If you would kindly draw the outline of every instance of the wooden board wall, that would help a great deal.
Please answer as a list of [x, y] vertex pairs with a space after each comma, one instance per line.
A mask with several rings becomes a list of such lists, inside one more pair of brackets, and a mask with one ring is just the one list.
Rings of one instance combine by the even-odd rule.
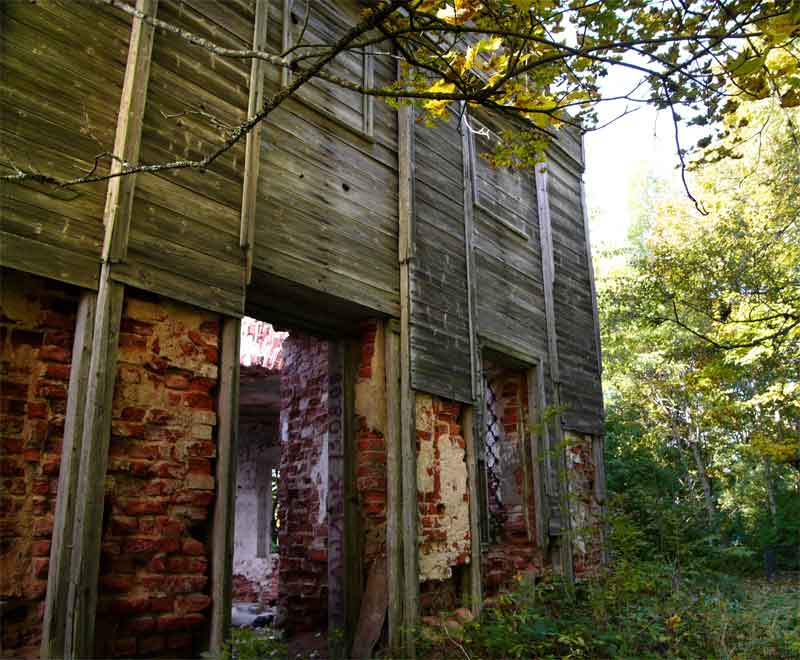
[[[127, 55], [131, 21], [127, 16], [100, 5], [50, 0], [37, 3], [0, 2], [0, 171], [7, 175], [14, 165], [66, 178], [80, 177], [91, 170], [98, 154], [113, 151], [119, 103]], [[97, 288], [100, 256], [103, 239], [103, 212], [106, 194], [105, 182], [61, 190], [39, 184], [21, 185], [1, 183], [0, 194], [0, 263], [15, 268], [89, 288]], [[108, 172], [108, 159], [99, 164], [97, 172]]]
[[[474, 151], [473, 160], [475, 204], [473, 241], [477, 275], [477, 304], [476, 317], [478, 334], [492, 343], [530, 354], [545, 355], [547, 350], [547, 331], [545, 318], [541, 252], [535, 178], [532, 172], [493, 169], [482, 155], [490, 149], [489, 140], [477, 135], [473, 138]], [[473, 127], [491, 129], [494, 125], [487, 119]]]
[[597, 358], [595, 323], [589, 269], [593, 266], [588, 262], [582, 202], [580, 165], [556, 147], [548, 155], [547, 167], [548, 177], [548, 194], [551, 218], [554, 256], [554, 301], [559, 362], [561, 402], [567, 409], [563, 416], [563, 426], [568, 429], [593, 434], [602, 433], [603, 405]]
[[[385, 314], [399, 316], [397, 137], [396, 111], [378, 100], [372, 106], [372, 135], [364, 130], [362, 96], [347, 90], [334, 90], [322, 84], [309, 83], [297, 97], [288, 100], [268, 118], [262, 138], [259, 188], [257, 197], [254, 260], [255, 269], [343, 298]], [[338, 3], [320, 2], [310, 3], [312, 13], [308, 29], [327, 33], [327, 40], [335, 36], [338, 26], [323, 21], [325, 15], [335, 15], [342, 24], [358, 22], [360, 7], [355, 1]], [[267, 40], [270, 49], [279, 50], [284, 38], [284, 0], [273, 0], [270, 7]], [[376, 86], [394, 80], [394, 59], [375, 56], [373, 71]], [[275, 94], [282, 82], [281, 72], [276, 66], [265, 65], [265, 95]], [[305, 4], [292, 10], [291, 25], [304, 22]], [[360, 66], [361, 58], [348, 58], [349, 63]], [[360, 69], [350, 73], [357, 79]]]
[[467, 265], [464, 229], [464, 182], [461, 137], [456, 116], [447, 123], [430, 129], [419, 123], [415, 124], [414, 167], [415, 218], [410, 276], [410, 311], [411, 381], [414, 389], [469, 403], [473, 401], [470, 350], [470, 325], [468, 301]]
[[[116, 279], [203, 307], [235, 315], [244, 311], [243, 256], [239, 244], [244, 154], [244, 140], [221, 156], [208, 171], [177, 170], [138, 177], [127, 257], [114, 273]], [[154, 43], [141, 146], [141, 162], [157, 162], [201, 158], [223, 140], [226, 128], [235, 126], [247, 117], [250, 61], [221, 58], [170, 34], [157, 32]], [[228, 48], [249, 48], [253, 38], [254, 6], [249, 0], [213, 4], [202, 0], [160, 0], [157, 17]]]

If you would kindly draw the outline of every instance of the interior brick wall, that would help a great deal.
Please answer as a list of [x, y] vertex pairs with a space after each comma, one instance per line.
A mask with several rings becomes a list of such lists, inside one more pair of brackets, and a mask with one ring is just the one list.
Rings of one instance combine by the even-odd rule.
[[0, 273], [0, 478], [0, 640], [3, 657], [38, 657], [57, 487], [78, 296], [77, 288], [3, 268]]
[[283, 344], [284, 365], [281, 374], [281, 476], [278, 493], [279, 507], [280, 609], [291, 632], [309, 631], [327, 627], [327, 538], [328, 534], [326, 508], [328, 482], [326, 446], [329, 420], [328, 403], [328, 343], [308, 336], [293, 333]]
[[209, 513], [215, 497], [214, 463], [215, 459], [216, 389], [218, 379], [220, 315], [133, 290], [126, 294], [120, 333], [117, 374], [114, 395], [101, 557], [96, 648], [98, 657], [125, 657], [142, 656], [197, 657], [203, 637], [212, 598], [208, 595], [209, 567]]

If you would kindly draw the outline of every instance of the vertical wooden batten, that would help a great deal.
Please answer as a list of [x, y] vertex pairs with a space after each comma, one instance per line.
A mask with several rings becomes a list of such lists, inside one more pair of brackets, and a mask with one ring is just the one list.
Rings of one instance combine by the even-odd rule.
[[482, 397], [480, 358], [476, 330], [475, 311], [477, 307], [477, 291], [475, 279], [475, 258], [473, 246], [474, 218], [474, 164], [475, 150], [468, 122], [466, 103], [462, 103], [461, 139], [462, 145], [462, 170], [464, 185], [464, 233], [466, 264], [467, 294], [467, 308], [470, 354], [470, 370], [473, 401], [477, 404], [465, 407], [462, 426], [465, 438], [468, 479], [470, 534], [470, 604], [475, 615], [480, 611], [482, 598], [481, 561], [481, 538], [478, 508], [481, 504], [480, 490], [478, 486], [478, 448], [476, 442], [481, 415], [476, 415], [476, 407], [482, 411]]
[[474, 614], [478, 614], [482, 606], [481, 544], [479, 521], [479, 510], [478, 465], [476, 454], [476, 440], [474, 418], [474, 406], [467, 406], [464, 410], [462, 424], [465, 442], [469, 501], [470, 547], [470, 567], [469, 571], [470, 579], [469, 583], [470, 587], [469, 596], [471, 608]]
[[[117, 352], [125, 286], [112, 280], [112, 264], [123, 261], [126, 255], [136, 176], [121, 176], [111, 179], [108, 186], [104, 215], [105, 233], [88, 372], [74, 514], [70, 576], [66, 607], [64, 658], [88, 658], [94, 655], [95, 623], [106, 475], [111, 425], [111, 412], [116, 374]], [[111, 172], [120, 171], [127, 164], [135, 164], [138, 160], [154, 33], [153, 27], [138, 18], [133, 18], [127, 61], [120, 103], [114, 149], [117, 159], [112, 163]], [[156, 15], [158, 0], [137, 0], [137, 10], [148, 16]]]
[[98, 295], [87, 384], [72, 546], [70, 587], [68, 597], [64, 658], [88, 658], [94, 655], [95, 624], [106, 475], [111, 426], [111, 412], [116, 372], [116, 363], [124, 290], [123, 286], [110, 280], [108, 264], [104, 263]]
[[[140, 19], [134, 17], [131, 33], [128, 56], [122, 90], [114, 148], [115, 158], [111, 165], [111, 173], [120, 172], [125, 165], [137, 165], [139, 156], [154, 35], [153, 27]], [[111, 263], [125, 260], [127, 249], [136, 178], [135, 174], [110, 179], [107, 192], [104, 219], [106, 229], [102, 261]], [[137, 0], [136, 9], [147, 16], [155, 16], [159, 0]]]
[[79, 302], [75, 329], [60, 468], [51, 547], [40, 656], [44, 659], [65, 657], [65, 630], [71, 566], [73, 527], [85, 410], [84, 403], [86, 399], [96, 303], [97, 295], [93, 292], [83, 292]]
[[403, 592], [403, 539], [401, 513], [402, 515], [402, 467], [400, 437], [400, 328], [396, 321], [390, 321], [385, 328], [386, 417], [386, 435], [387, 517], [386, 527], [387, 585], [389, 593], [396, 597], [390, 597], [388, 603], [388, 644], [391, 656], [398, 656], [400, 652], [403, 611], [403, 600], [395, 596]]
[[403, 637], [404, 655], [414, 658], [414, 644], [411, 629], [417, 624], [419, 615], [418, 548], [417, 538], [418, 514], [416, 468], [415, 397], [411, 384], [410, 299], [410, 261], [413, 257], [414, 215], [414, 112], [412, 106], [402, 105], [398, 111], [399, 227], [400, 295], [400, 446], [402, 494], [403, 562]]
[[224, 318], [222, 332], [218, 405], [218, 425], [216, 479], [216, 498], [214, 507], [211, 543], [211, 586], [212, 604], [209, 639], [209, 649], [212, 653], [219, 654], [227, 637], [230, 626], [236, 484], [238, 432], [240, 344], [241, 320], [236, 318]]
[[[546, 502], [547, 495], [544, 483], [544, 454], [547, 450], [548, 443], [546, 441], [548, 435], [546, 427], [542, 426], [538, 432], [531, 434], [530, 443], [535, 514], [535, 535], [537, 546], [544, 551], [547, 547], [548, 513]], [[543, 421], [544, 388], [543, 370], [540, 362], [538, 365], [528, 370], [526, 377], [528, 390], [528, 416], [530, 421], [538, 427]]]
[[[553, 404], [557, 409], [561, 407], [560, 376], [554, 297], [555, 266], [546, 163], [537, 168], [535, 173], [541, 247], [548, 354], [548, 363], [553, 391]], [[555, 483], [550, 483], [550, 495], [558, 498], [558, 507], [560, 522], [557, 532], [559, 536], [560, 562], [563, 575], [571, 583], [573, 579], [572, 544], [571, 540], [569, 498], [566, 469], [564, 435], [560, 413], [555, 415], [553, 426], [554, 443], [547, 443], [547, 456], [555, 460], [557, 478]], [[548, 481], [552, 472], [548, 467]]]
[[[357, 448], [355, 405], [355, 392], [360, 354], [360, 344], [351, 340], [344, 340], [340, 343], [342, 355], [342, 429], [344, 453], [344, 608], [345, 649], [351, 648], [355, 632], [358, 624], [364, 590], [363, 573], [363, 538], [357, 479]], [[377, 332], [382, 332], [383, 328], [379, 327]]]
[[[241, 211], [240, 244], [245, 253], [245, 284], [249, 284], [252, 276], [253, 254], [255, 238], [255, 214], [260, 162], [262, 124], [258, 123], [246, 136], [245, 159]], [[256, 115], [263, 104], [264, 90], [264, 60], [252, 59], [248, 107], [248, 118]], [[257, 0], [256, 5], [253, 44], [253, 50], [265, 50], [267, 43], [267, 30], [269, 7], [269, 0]]]

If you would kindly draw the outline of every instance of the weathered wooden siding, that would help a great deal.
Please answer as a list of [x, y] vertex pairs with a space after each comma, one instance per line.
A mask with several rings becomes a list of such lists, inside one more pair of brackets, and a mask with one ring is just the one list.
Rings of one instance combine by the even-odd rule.
[[472, 392], [466, 250], [464, 230], [464, 184], [461, 137], [456, 118], [452, 117], [446, 125], [428, 128], [421, 124], [415, 125], [415, 182], [415, 212], [413, 246], [410, 274], [410, 327], [412, 388], [464, 402], [472, 402]]
[[[373, 103], [371, 136], [361, 123], [365, 109], [361, 95], [350, 91], [334, 90], [322, 84], [309, 83], [297, 97], [288, 100], [268, 118], [262, 138], [261, 157], [256, 213], [254, 268], [351, 301], [380, 312], [399, 317], [397, 138], [396, 111], [381, 102]], [[324, 22], [324, 15], [337, 15], [342, 25], [357, 22], [361, 8], [354, 2], [312, 2], [308, 31], [323, 32], [329, 40], [341, 29], [337, 24]], [[272, 0], [268, 26], [268, 47], [279, 51], [284, 38], [284, 0]], [[387, 84], [394, 79], [394, 59], [374, 57], [374, 84]], [[282, 80], [281, 70], [268, 64], [265, 68], [265, 95], [275, 94]], [[289, 23], [303, 25], [305, 5], [299, 4]], [[353, 68], [363, 60], [360, 56], [345, 59]]]
[[[233, 314], [244, 312], [243, 257], [239, 244], [244, 148], [243, 141], [221, 156], [208, 171], [177, 170], [138, 177], [127, 257], [112, 275], [116, 279], [204, 307]], [[156, 32], [147, 95], [140, 161], [153, 162], [202, 158], [224, 139], [225, 128], [235, 126], [247, 117], [250, 61], [221, 58], [172, 35]], [[157, 17], [228, 48], [249, 48], [253, 40], [254, 0], [210, 4], [203, 0], [160, 0]]]
[[[113, 150], [116, 122], [130, 34], [130, 20], [120, 13], [100, 6], [63, 0], [36, 3], [6, 2], [0, 4], [0, 168], [6, 174], [15, 166], [67, 178], [78, 177], [91, 171], [97, 155]], [[8, 266], [90, 288], [97, 288], [99, 259], [103, 238], [103, 213], [107, 184], [100, 183], [57, 191], [50, 186], [0, 184], [0, 262]], [[107, 172], [109, 163], [106, 159], [98, 167], [98, 172]]]
[[[496, 344], [530, 354], [545, 355], [547, 336], [544, 306], [541, 251], [535, 179], [532, 172], [493, 169], [482, 155], [491, 148], [491, 139], [476, 135], [474, 139], [473, 175], [475, 194], [474, 235], [473, 239], [477, 277], [477, 300], [476, 321], [478, 334]], [[484, 118], [475, 128], [492, 127], [492, 123]]]
[[563, 416], [563, 425], [567, 429], [589, 433], [602, 433], [602, 395], [597, 360], [595, 326], [589, 270], [592, 266], [588, 263], [581, 191], [581, 166], [555, 146], [548, 154], [548, 193], [552, 225], [555, 276], [554, 285], [554, 298], [560, 379], [561, 404], [567, 408]]

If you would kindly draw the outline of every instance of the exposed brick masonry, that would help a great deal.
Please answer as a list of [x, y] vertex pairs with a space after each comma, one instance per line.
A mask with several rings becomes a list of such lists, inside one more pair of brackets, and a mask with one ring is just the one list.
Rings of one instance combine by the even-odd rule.
[[55, 504], [78, 294], [77, 290], [66, 285], [13, 271], [0, 269], [0, 450], [0, 599], [3, 603], [0, 613], [1, 636], [0, 645], [4, 655], [38, 657]]
[[567, 469], [569, 488], [569, 500], [573, 546], [573, 563], [575, 576], [579, 579], [595, 574], [601, 565], [602, 552], [601, 509], [594, 495], [595, 468], [593, 462], [591, 437], [568, 432], [567, 437]]
[[416, 399], [417, 477], [419, 511], [419, 553], [421, 589], [421, 604], [424, 612], [437, 608], [454, 600], [451, 594], [460, 592], [461, 585], [457, 584], [458, 568], [470, 562], [469, 497], [467, 487], [466, 447], [461, 427], [461, 404], [418, 393]]
[[206, 542], [210, 508], [214, 500], [215, 400], [218, 375], [220, 316], [155, 296], [132, 291], [126, 295], [119, 342], [118, 367], [112, 414], [112, 430], [107, 478], [98, 607], [97, 648], [98, 656], [197, 656], [209, 608], [208, 583], [209, 548]]
[[385, 554], [386, 520], [386, 448], [384, 432], [385, 428], [385, 375], [383, 365], [384, 339], [378, 323], [373, 321], [364, 326], [361, 337], [361, 350], [356, 389], [356, 401], [357, 485], [362, 515], [362, 526], [364, 537], [364, 564], [366, 569], [375, 558]]
[[308, 336], [292, 334], [283, 344], [284, 365], [281, 374], [281, 477], [278, 491], [280, 524], [279, 535], [280, 574], [279, 585], [281, 609], [292, 632], [313, 630], [327, 627], [327, 519], [326, 512], [327, 476], [326, 435], [328, 428], [328, 343]]
[[527, 418], [528, 402], [526, 376], [524, 372], [504, 369], [495, 371], [490, 378], [490, 385], [496, 397], [494, 413], [497, 417], [499, 442], [495, 452], [499, 460], [500, 482], [500, 493], [489, 496], [492, 543], [482, 558], [482, 572], [485, 591], [489, 594], [496, 592], [499, 588], [511, 584], [515, 576], [522, 572], [540, 573], [543, 565], [542, 553], [535, 543], [535, 505], [533, 496], [529, 444], [530, 422]]

